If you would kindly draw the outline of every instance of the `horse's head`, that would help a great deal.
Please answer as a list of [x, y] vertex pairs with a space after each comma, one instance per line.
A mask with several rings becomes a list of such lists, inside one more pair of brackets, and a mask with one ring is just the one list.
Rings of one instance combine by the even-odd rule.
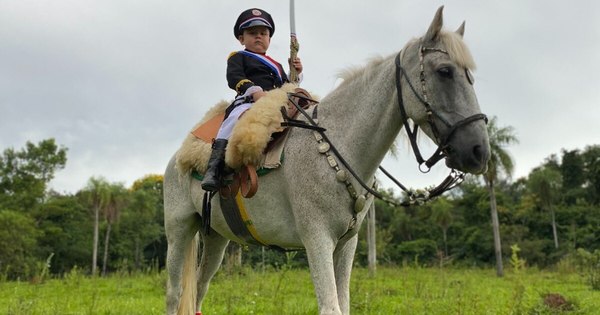
[[447, 166], [461, 171], [478, 174], [486, 171], [490, 153], [489, 142], [486, 125], [487, 118], [482, 114], [475, 94], [471, 72], [475, 65], [468, 49], [462, 39], [464, 32], [464, 22], [456, 32], [442, 31], [443, 18], [441, 6], [437, 12], [426, 34], [422, 37], [409, 42], [402, 51], [397, 62], [403, 73], [401, 84], [401, 95], [405, 105], [406, 115], [440, 146], [440, 157], [445, 157]]

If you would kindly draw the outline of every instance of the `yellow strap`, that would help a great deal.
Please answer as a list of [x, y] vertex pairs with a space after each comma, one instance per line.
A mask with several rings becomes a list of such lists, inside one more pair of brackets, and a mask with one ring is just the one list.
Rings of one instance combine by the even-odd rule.
[[241, 216], [243, 221], [252, 237], [258, 242], [264, 246], [266, 246], [266, 242], [264, 242], [261, 238], [260, 239], [251, 219], [250, 218], [244, 205], [243, 199], [241, 194], [239, 190], [236, 196], [236, 202]]

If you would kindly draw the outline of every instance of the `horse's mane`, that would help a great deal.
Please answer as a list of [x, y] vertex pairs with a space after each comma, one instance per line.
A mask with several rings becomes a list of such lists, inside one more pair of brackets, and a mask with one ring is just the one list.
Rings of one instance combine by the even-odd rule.
[[[456, 33], [442, 30], [439, 34], [439, 39], [443, 44], [450, 58], [460, 66], [472, 70], [476, 70], [476, 65], [468, 47], [465, 43], [461, 35]], [[343, 79], [346, 82], [356, 78], [362, 75], [370, 69], [375, 69], [377, 65], [386, 60], [380, 56], [376, 56], [370, 58], [366, 65], [362, 66], [354, 66], [344, 69], [338, 73], [338, 77]], [[409, 41], [403, 49], [403, 50], [421, 40], [421, 38], [416, 38]]]
[[370, 69], [375, 69], [377, 65], [384, 61], [384, 58], [381, 56], [375, 56], [370, 58], [366, 65], [360, 66], [352, 66], [342, 70], [338, 73], [338, 77], [344, 80], [344, 82], [350, 81], [355, 78], [360, 76], [364, 73]]

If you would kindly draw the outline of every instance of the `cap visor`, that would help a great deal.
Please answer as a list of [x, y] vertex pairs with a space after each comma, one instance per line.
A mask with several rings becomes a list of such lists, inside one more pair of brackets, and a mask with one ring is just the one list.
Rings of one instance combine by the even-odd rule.
[[265, 26], [269, 28], [272, 28], [272, 26], [266, 22], [261, 20], [254, 20], [240, 26], [240, 29], [244, 29], [256, 26]]

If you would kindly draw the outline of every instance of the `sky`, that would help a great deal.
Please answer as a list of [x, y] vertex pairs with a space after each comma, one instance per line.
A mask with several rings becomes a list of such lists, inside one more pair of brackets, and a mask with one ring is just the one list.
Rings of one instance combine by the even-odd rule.
[[[289, 56], [289, 20], [288, 1], [120, 0], [0, 0], [0, 150], [23, 148], [26, 142], [54, 138], [59, 145], [68, 148], [66, 168], [57, 172], [50, 186], [59, 193], [74, 193], [83, 188], [91, 176], [101, 176], [112, 182], [120, 182], [128, 186], [146, 174], [161, 174], [188, 132], [210, 107], [222, 99], [231, 100], [235, 93], [227, 87], [225, 76], [228, 53], [242, 48], [233, 35], [233, 25], [240, 12], [257, 6], [271, 13], [276, 27], [268, 54], [281, 62]], [[310, 1], [297, 0], [296, 5], [296, 26], [304, 70], [302, 87], [321, 97], [332, 91], [341, 70], [362, 65], [375, 56], [387, 56], [398, 52], [408, 40], [425, 34], [438, 6], [444, 5], [444, 21], [446, 29], [453, 30], [466, 20], [465, 40], [476, 61], [475, 88], [482, 111], [491, 117], [497, 115], [499, 127], [512, 126], [520, 143], [506, 147], [517, 164], [512, 178], [523, 177], [552, 154], [600, 143], [600, 2], [592, 0], [571, 1], [490, 1], [382, 0]], [[382, 165], [406, 185], [415, 188], [437, 184], [449, 171], [441, 164], [428, 175], [420, 174], [408, 145], [400, 145], [398, 157], [385, 159]], [[434, 146], [423, 140], [425, 151], [433, 152]], [[383, 187], [392, 186], [382, 179]]]

